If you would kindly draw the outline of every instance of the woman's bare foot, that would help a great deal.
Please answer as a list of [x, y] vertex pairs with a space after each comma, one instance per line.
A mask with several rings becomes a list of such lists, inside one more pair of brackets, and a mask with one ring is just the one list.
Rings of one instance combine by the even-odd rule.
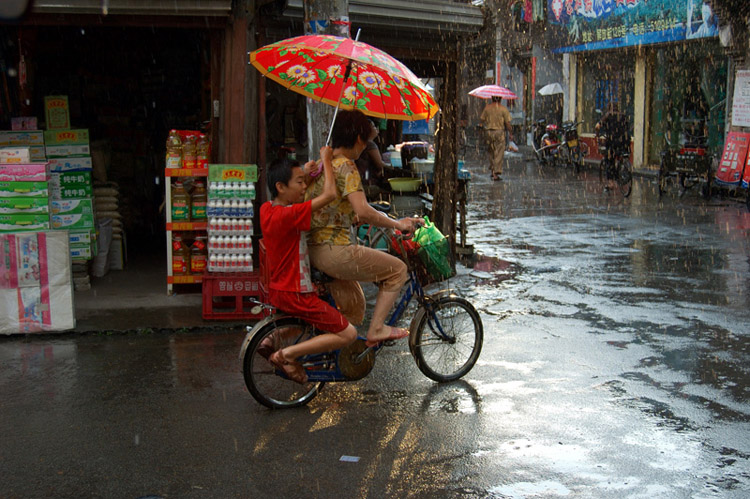
[[409, 336], [409, 330], [405, 328], [400, 328], [384, 325], [379, 330], [377, 336], [373, 338], [369, 334], [365, 344], [369, 347], [374, 346], [381, 342], [391, 340], [397, 340]]

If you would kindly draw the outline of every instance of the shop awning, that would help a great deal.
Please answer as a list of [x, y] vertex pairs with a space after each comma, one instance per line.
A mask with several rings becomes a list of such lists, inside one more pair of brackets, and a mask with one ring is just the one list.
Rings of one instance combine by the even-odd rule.
[[85, 14], [108, 15], [138, 15], [151, 16], [155, 15], [174, 16], [194, 16], [225, 17], [231, 14], [231, 0], [35, 0], [32, 10], [33, 13], [46, 14]]
[[[478, 6], [441, 0], [349, 0], [349, 18], [353, 25], [376, 29], [416, 29], [421, 32], [455, 36], [477, 33], [483, 25], [484, 20], [481, 10]], [[303, 0], [288, 0], [284, 15], [293, 18], [304, 19]]]

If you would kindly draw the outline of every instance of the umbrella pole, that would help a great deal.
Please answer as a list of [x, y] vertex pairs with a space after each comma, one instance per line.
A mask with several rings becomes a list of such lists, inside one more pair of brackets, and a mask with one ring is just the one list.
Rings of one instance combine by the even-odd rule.
[[[333, 126], [334, 126], [338, 111], [340, 106], [341, 98], [343, 94], [346, 82], [350, 74], [351, 68], [351, 60], [347, 65], [339, 98], [337, 102], [331, 124], [329, 128], [329, 133], [325, 144], [329, 146], [332, 133]], [[361, 29], [358, 29], [355, 39], [357, 42], [361, 32]]]

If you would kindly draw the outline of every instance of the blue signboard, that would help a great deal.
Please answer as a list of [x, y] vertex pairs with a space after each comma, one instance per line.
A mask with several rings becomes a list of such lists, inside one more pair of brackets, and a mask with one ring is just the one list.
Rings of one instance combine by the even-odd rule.
[[548, 24], [547, 35], [554, 52], [558, 53], [606, 49], [629, 46], [677, 41], [718, 36], [718, 19], [704, 0], [547, 0], [548, 12]]

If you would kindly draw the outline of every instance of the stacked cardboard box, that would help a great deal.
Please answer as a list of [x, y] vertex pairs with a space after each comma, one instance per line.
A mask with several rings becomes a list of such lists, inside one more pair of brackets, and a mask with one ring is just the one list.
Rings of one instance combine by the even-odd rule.
[[0, 163], [0, 232], [35, 231], [49, 229], [50, 223], [49, 186], [48, 167], [47, 163], [29, 164], [6, 164]]
[[71, 329], [75, 327], [75, 323], [71, 277], [71, 268], [67, 236], [64, 232], [43, 231], [39, 232], [0, 233], [0, 333], [5, 334], [51, 331]]
[[50, 169], [51, 229], [68, 231], [70, 252], [73, 264], [73, 280], [76, 290], [90, 289], [89, 263], [98, 253], [98, 241], [95, 224], [89, 130], [85, 129], [69, 129], [69, 118], [63, 97], [52, 97], [45, 100], [47, 107], [47, 122], [48, 128], [44, 133], [45, 152], [49, 158]]
[[0, 132], [0, 159], [4, 159], [3, 163], [15, 163], [19, 164], [45, 161], [45, 147], [43, 131], [39, 130], [5, 130]]

